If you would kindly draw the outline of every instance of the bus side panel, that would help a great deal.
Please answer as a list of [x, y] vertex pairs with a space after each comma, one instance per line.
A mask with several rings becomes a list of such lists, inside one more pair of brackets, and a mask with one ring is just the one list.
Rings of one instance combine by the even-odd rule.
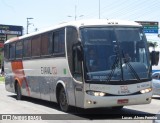
[[54, 80], [51, 83], [51, 101], [57, 102], [56, 93], [56, 88], [57, 83], [61, 81], [63, 84], [67, 94], [69, 105], [75, 106], [75, 99], [74, 84], [73, 80], [69, 71], [68, 63], [66, 59], [58, 58], [60, 59], [55, 59], [52, 61], [50, 62], [52, 62], [51, 65], [52, 66], [56, 68], [54, 72], [56, 74], [52, 75], [54, 76]]
[[50, 84], [55, 83], [54, 80], [55, 79], [51, 76], [39, 76], [38, 79], [39, 77], [40, 87], [40, 97], [41, 99], [50, 101], [51, 92], [52, 90], [51, 91], [52, 85]]
[[13, 61], [11, 62], [13, 74], [14, 74], [14, 80], [18, 82], [21, 87], [22, 93], [22, 95], [30, 96], [30, 91], [28, 85], [28, 84], [24, 71], [23, 63], [20, 59], [19, 61]]
[[[69, 101], [69, 104], [73, 106], [76, 106], [76, 99], [75, 95], [76, 97], [75, 92], [75, 82], [74, 82], [72, 77], [68, 77], [70, 78], [65, 78], [66, 80], [66, 88]], [[68, 69], [68, 71], [69, 71], [69, 70]]]
[[51, 83], [51, 101], [56, 102], [58, 101], [56, 97], [56, 88], [58, 83], [63, 83], [62, 86], [63, 84], [66, 91], [69, 103], [69, 105], [75, 106], [75, 99], [74, 86], [73, 81], [71, 77], [54, 77], [54, 79]]
[[[29, 88], [31, 98], [32, 97], [39, 98], [45, 100], [56, 102], [57, 102], [56, 95], [56, 86], [58, 81], [62, 81], [64, 83], [67, 94], [69, 100], [69, 104], [71, 105], [75, 105], [75, 98], [73, 82], [70, 76], [68, 68], [66, 59], [61, 57], [57, 58], [49, 58], [39, 59], [27, 60], [23, 61], [24, 71]], [[22, 89], [25, 94], [25, 82], [23, 82]]]
[[[40, 99], [40, 89], [39, 85], [40, 87], [40, 81], [38, 80], [41, 80], [40, 76], [40, 72], [39, 72], [40, 70], [39, 65], [40, 67], [39, 61], [42, 61], [38, 59], [34, 59], [36, 60], [25, 60], [23, 61], [24, 71], [28, 86], [29, 88], [31, 98], [32, 97]], [[26, 85], [25, 82], [23, 82], [22, 89], [25, 94], [25, 92], [26, 88], [25, 90]]]
[[29, 60], [10, 62], [5, 62], [5, 74], [6, 72], [5, 86], [7, 91], [15, 93], [15, 80], [17, 79], [19, 82], [21, 86], [22, 95], [41, 99], [50, 101], [57, 102], [56, 93], [56, 86], [58, 81], [62, 81], [64, 83], [67, 95], [69, 102], [70, 105], [75, 106], [75, 85], [73, 79], [70, 74], [68, 65], [67, 64], [67, 60], [64, 58], [48, 58], [44, 59], [39, 59]]
[[5, 87], [7, 91], [15, 93], [14, 84], [14, 75], [12, 69], [11, 62], [4, 62], [4, 66], [5, 76]]

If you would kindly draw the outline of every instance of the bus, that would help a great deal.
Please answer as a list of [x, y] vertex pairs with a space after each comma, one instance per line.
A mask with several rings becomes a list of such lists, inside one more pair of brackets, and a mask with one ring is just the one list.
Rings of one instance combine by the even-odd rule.
[[150, 56], [146, 38], [141, 25], [135, 22], [119, 20], [114, 20], [101, 19], [97, 20], [83, 20], [64, 23], [49, 28], [45, 30], [14, 38], [7, 40], [4, 45], [4, 56], [5, 84], [6, 91], [16, 93], [17, 100], [21, 100], [23, 96], [26, 96], [40, 99], [58, 103], [61, 110], [65, 112], [69, 111], [70, 107], [77, 107], [86, 109], [91, 108], [109, 107], [120, 110], [127, 105], [132, 105], [147, 104], [151, 102], [152, 92], [151, 74], [152, 70]]

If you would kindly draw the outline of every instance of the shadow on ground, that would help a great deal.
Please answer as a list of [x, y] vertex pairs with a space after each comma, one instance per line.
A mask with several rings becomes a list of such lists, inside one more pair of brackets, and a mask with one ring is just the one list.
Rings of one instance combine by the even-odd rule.
[[156, 97], [152, 97], [152, 99], [160, 100], [160, 97], [158, 96]]
[[[131, 109], [128, 109], [124, 107], [122, 110], [114, 110], [110, 108], [102, 108], [88, 109], [84, 109], [72, 107], [70, 112], [62, 114], [42, 114], [42, 119], [55, 120], [97, 120], [112, 119], [116, 119], [131, 118], [140, 117], [144, 118], [145, 116], [152, 117], [156, 115], [157, 114], [152, 114], [147, 112], [139, 111]], [[59, 105], [56, 103], [51, 102], [38, 99], [27, 97], [23, 97], [23, 101], [27, 101], [35, 104], [44, 106], [55, 109], [60, 111]], [[16, 95], [8, 95], [8, 97], [15, 98], [16, 100]]]

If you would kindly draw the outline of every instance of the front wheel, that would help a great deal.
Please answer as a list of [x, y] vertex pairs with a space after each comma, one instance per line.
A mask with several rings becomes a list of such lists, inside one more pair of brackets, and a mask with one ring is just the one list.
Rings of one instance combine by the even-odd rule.
[[70, 107], [67, 100], [67, 96], [65, 91], [63, 87], [60, 89], [59, 96], [59, 103], [61, 110], [65, 112], [69, 111]]
[[22, 99], [22, 95], [20, 86], [18, 82], [16, 84], [16, 94], [17, 94], [16, 98], [17, 100], [21, 100]]

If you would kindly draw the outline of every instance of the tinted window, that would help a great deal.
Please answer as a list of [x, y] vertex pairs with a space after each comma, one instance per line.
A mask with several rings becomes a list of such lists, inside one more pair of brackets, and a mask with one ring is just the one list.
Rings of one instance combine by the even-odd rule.
[[32, 40], [32, 57], [39, 57], [40, 55], [41, 44], [41, 40], [40, 36], [35, 36], [37, 37], [33, 37]]
[[64, 39], [65, 41], [64, 34], [64, 30], [62, 30], [54, 32], [53, 37], [53, 53], [56, 54], [64, 54], [65, 52], [65, 43]]
[[45, 56], [51, 54], [52, 50], [52, 33], [50, 32], [48, 33], [42, 34], [41, 37], [41, 42], [42, 46], [40, 47], [42, 47], [41, 51], [41, 55]]
[[67, 51], [69, 66], [71, 72], [73, 75], [74, 70], [73, 69], [73, 63], [74, 65], [73, 60], [73, 52], [72, 48], [73, 50], [73, 45], [78, 42], [78, 34], [76, 28], [72, 27], [67, 27], [66, 37]]
[[17, 42], [16, 45], [16, 58], [22, 58], [22, 42], [20, 41], [21, 42]]
[[26, 58], [30, 57], [31, 55], [31, 40], [30, 39], [26, 39], [25, 41], [24, 39], [23, 46], [23, 57]]
[[9, 45], [9, 58], [11, 59], [15, 59], [15, 43], [13, 43]]
[[6, 60], [9, 59], [9, 45], [5, 45], [4, 48], [4, 56]]

